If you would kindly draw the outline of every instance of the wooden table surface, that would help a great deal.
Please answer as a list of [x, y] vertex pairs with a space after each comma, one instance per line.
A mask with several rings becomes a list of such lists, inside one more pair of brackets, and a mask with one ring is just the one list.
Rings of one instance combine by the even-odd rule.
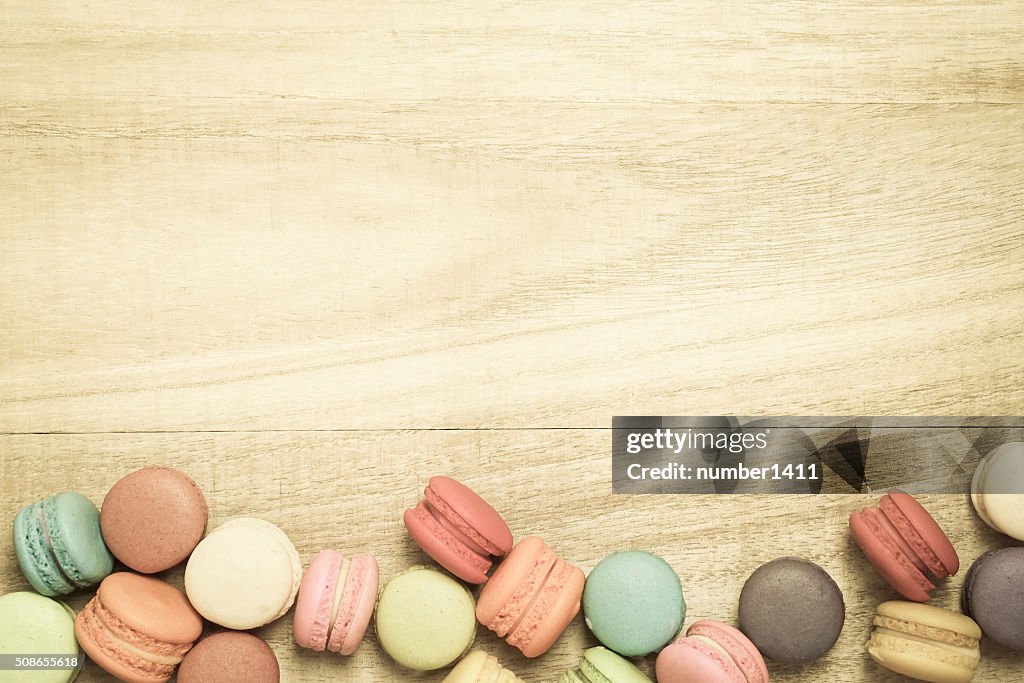
[[[377, 553], [385, 578], [425, 558], [410, 543], [399, 519], [432, 474], [449, 473], [472, 485], [504, 513], [516, 535], [537, 534], [587, 570], [614, 549], [646, 549], [664, 555], [679, 572], [693, 619], [734, 619], [739, 588], [755, 566], [780, 555], [802, 555], [827, 567], [844, 591], [849, 615], [840, 642], [826, 658], [804, 668], [771, 667], [779, 683], [896, 681], [863, 654], [874, 605], [892, 596], [849, 540], [845, 516], [869, 502], [868, 496], [612, 496], [609, 428], [613, 414], [1021, 414], [1024, 410], [1024, 202], [1020, 193], [1024, 152], [1024, 4], [1016, 0], [924, 2], [754, 0], [614, 3], [453, 1], [364, 3], [38, 2], [0, 0], [0, 519], [9, 524], [19, 506], [52, 492], [76, 488], [98, 503], [115, 479], [140, 466], [162, 462], [191, 472], [209, 496], [212, 526], [236, 515], [262, 515], [290, 533], [306, 562], [322, 547]], [[441, 680], [442, 674], [411, 675], [388, 662], [372, 633], [351, 659], [299, 652], [287, 618], [259, 631], [278, 653], [285, 681]], [[478, 641], [531, 682], [552, 681], [595, 641], [578, 619], [548, 655], [529, 663], [482, 629]], [[924, 497], [968, 564], [985, 549], [1011, 543], [978, 522], [965, 494]], [[1021, 681], [1024, 658], [986, 643], [977, 681]], [[0, 593], [26, 588], [9, 545], [0, 546]], [[933, 603], [955, 607], [963, 572], [938, 590]], [[90, 664], [81, 681], [110, 680]]]

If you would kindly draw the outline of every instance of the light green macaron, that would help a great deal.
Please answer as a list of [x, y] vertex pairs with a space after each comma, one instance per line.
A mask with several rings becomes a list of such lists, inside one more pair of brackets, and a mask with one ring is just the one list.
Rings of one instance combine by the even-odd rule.
[[382, 647], [398, 664], [417, 671], [430, 671], [450, 665], [468, 651], [475, 639], [476, 629], [475, 602], [470, 592], [461, 584], [442, 572], [428, 567], [415, 566], [393, 577], [384, 588], [376, 608], [376, 631]]
[[652, 683], [651, 679], [626, 659], [603, 647], [592, 647], [586, 651], [578, 669], [568, 671], [560, 676], [559, 683]]
[[[0, 597], [0, 656], [30, 656], [59, 659], [66, 658], [76, 658], [79, 663], [83, 660], [74, 632], [74, 612], [64, 604], [32, 592], [15, 592]], [[74, 679], [79, 671], [75, 668], [22, 670], [0, 669], [0, 683], [68, 683]]]

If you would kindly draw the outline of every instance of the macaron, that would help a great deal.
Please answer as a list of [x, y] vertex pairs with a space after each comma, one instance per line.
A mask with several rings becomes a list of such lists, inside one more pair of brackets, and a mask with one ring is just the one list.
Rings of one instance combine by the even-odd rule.
[[927, 602], [936, 583], [959, 571], [959, 558], [949, 539], [934, 519], [918, 501], [905, 492], [894, 490], [881, 497], [878, 507], [867, 507], [850, 515], [849, 524], [853, 538], [871, 563], [886, 582], [906, 599], [918, 602]]
[[36, 591], [50, 597], [68, 594], [78, 589], [90, 587], [100, 582], [113, 571], [113, 559], [102, 538], [99, 521], [100, 513], [91, 501], [77, 492], [63, 492], [24, 507], [16, 514], [13, 531], [15, 553], [23, 574]]
[[449, 666], [469, 650], [475, 640], [476, 628], [473, 597], [465, 587], [441, 571], [429, 567], [415, 566], [393, 577], [383, 589], [376, 609], [376, 632], [381, 646], [388, 655], [402, 666], [418, 671], [430, 671]]
[[971, 498], [975, 509], [980, 518], [994, 529], [1017, 540], [1024, 540], [1024, 442], [1010, 442], [999, 446], [987, 454], [979, 464], [972, 479], [971, 488]]
[[497, 658], [477, 648], [463, 658], [459, 662], [443, 680], [442, 683], [523, 683], [521, 679], [511, 671], [503, 667]]
[[226, 631], [209, 636], [197, 643], [186, 655], [177, 672], [176, 683], [280, 683], [280, 666], [275, 654], [268, 644], [260, 638], [249, 633]]
[[685, 618], [686, 606], [679, 578], [673, 568], [662, 558], [647, 552], [615, 552], [600, 561], [587, 577], [582, 599], [585, 622], [600, 642], [608, 648], [624, 656], [643, 656], [661, 649], [678, 634]]
[[1008, 547], [985, 553], [976, 560], [968, 571], [962, 588], [961, 603], [964, 613], [974, 619], [986, 637], [1011, 650], [1024, 651], [1024, 547]]
[[476, 610], [477, 620], [530, 658], [539, 656], [549, 649], [579, 612], [585, 579], [582, 570], [561, 559], [539, 537], [527, 537], [520, 541], [499, 566], [481, 591]]
[[580, 664], [577, 669], [568, 671], [559, 678], [559, 683], [652, 683], [651, 679], [626, 659], [604, 647], [598, 646], [586, 650]]
[[724, 623], [711, 620], [701, 620], [689, 627], [685, 637], [677, 639], [662, 650], [656, 659], [656, 678], [661, 683], [769, 683], [769, 673], [763, 657], [754, 644], [738, 630]]
[[230, 629], [247, 630], [265, 625], [283, 616], [295, 602], [302, 574], [300, 556], [286, 534], [276, 526], [264, 520], [255, 518], [237, 518], [220, 526], [204, 538], [191, 554], [185, 569], [185, 589], [189, 599], [200, 614], [210, 621]]
[[67, 605], [32, 592], [16, 592], [0, 596], [0, 655], [41, 655], [67, 658], [78, 665], [62, 669], [16, 670], [0, 669], [0, 683], [68, 683], [76, 677], [83, 660], [74, 632], [74, 613]]
[[208, 518], [208, 506], [201, 490], [190, 476], [178, 470], [165, 467], [146, 467], [121, 478], [108, 492], [103, 502], [100, 517], [101, 530], [108, 547], [115, 557], [128, 567], [142, 573], [154, 573], [164, 571], [186, 560], [205, 534]]
[[300, 584], [294, 617], [294, 636], [296, 643], [302, 647], [318, 651], [328, 650], [345, 655], [351, 655], [361, 642], [372, 617], [378, 593], [379, 571], [376, 559], [372, 555], [358, 554], [348, 560], [335, 550], [323, 550], [311, 562]]
[[164, 683], [172, 677], [175, 669], [202, 633], [202, 621], [183, 593], [171, 585], [156, 578], [125, 572], [110, 574], [101, 584], [96, 594], [79, 614], [75, 622], [75, 633], [83, 649], [93, 661], [118, 679], [127, 683]]
[[511, 531], [498, 512], [472, 490], [455, 480], [444, 476], [431, 477], [424, 491], [424, 499], [414, 507], [405, 511], [403, 519], [410, 536], [424, 552], [457, 577], [469, 583], [480, 584], [485, 582], [494, 559], [502, 557], [511, 550], [513, 542]]
[[872, 659], [885, 668], [908, 677], [933, 683], [968, 683], [972, 679], [980, 661], [979, 641], [982, 629], [968, 617], [934, 606], [902, 601], [889, 601], [878, 606], [874, 622], [875, 627], [866, 648]]
[[802, 558], [784, 557], [766, 563], [753, 572], [742, 588], [739, 603], [739, 617], [740, 629], [765, 657], [783, 663], [805, 663], [820, 658], [835, 645], [843, 628], [845, 617], [845, 605], [841, 591], [830, 575], [818, 565]]

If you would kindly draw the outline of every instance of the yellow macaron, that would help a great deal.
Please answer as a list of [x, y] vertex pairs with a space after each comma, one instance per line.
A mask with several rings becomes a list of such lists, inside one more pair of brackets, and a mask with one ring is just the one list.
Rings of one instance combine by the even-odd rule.
[[903, 601], [888, 601], [878, 606], [874, 620], [875, 627], [866, 648], [871, 657], [883, 667], [906, 676], [931, 683], [969, 683], [981, 661], [979, 640], [983, 632], [971, 618], [939, 607]]

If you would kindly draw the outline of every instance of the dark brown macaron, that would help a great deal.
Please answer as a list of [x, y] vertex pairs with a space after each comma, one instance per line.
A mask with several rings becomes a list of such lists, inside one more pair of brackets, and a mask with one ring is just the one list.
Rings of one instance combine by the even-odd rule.
[[1024, 547], [1008, 547], [985, 553], [976, 560], [967, 573], [963, 586], [961, 598], [963, 611], [979, 625], [984, 635], [1003, 646], [1016, 651], [1024, 651]]
[[249, 633], [233, 631], [225, 631], [209, 636], [198, 643], [184, 658], [177, 673], [177, 683], [280, 683], [280, 667], [273, 650], [260, 638]]
[[800, 558], [784, 557], [766, 563], [753, 572], [742, 589], [739, 604], [740, 629], [755, 645], [765, 657], [783, 663], [805, 663], [820, 658], [836, 644], [845, 622], [845, 605], [842, 593], [832, 577], [817, 564]]
[[204, 535], [208, 519], [208, 508], [204, 496], [193, 479], [181, 471], [164, 467], [147, 467], [129, 474], [116, 483], [107, 494], [101, 507], [100, 524], [102, 535], [112, 554], [127, 567], [142, 573], [154, 573], [166, 570], [186, 560]]

